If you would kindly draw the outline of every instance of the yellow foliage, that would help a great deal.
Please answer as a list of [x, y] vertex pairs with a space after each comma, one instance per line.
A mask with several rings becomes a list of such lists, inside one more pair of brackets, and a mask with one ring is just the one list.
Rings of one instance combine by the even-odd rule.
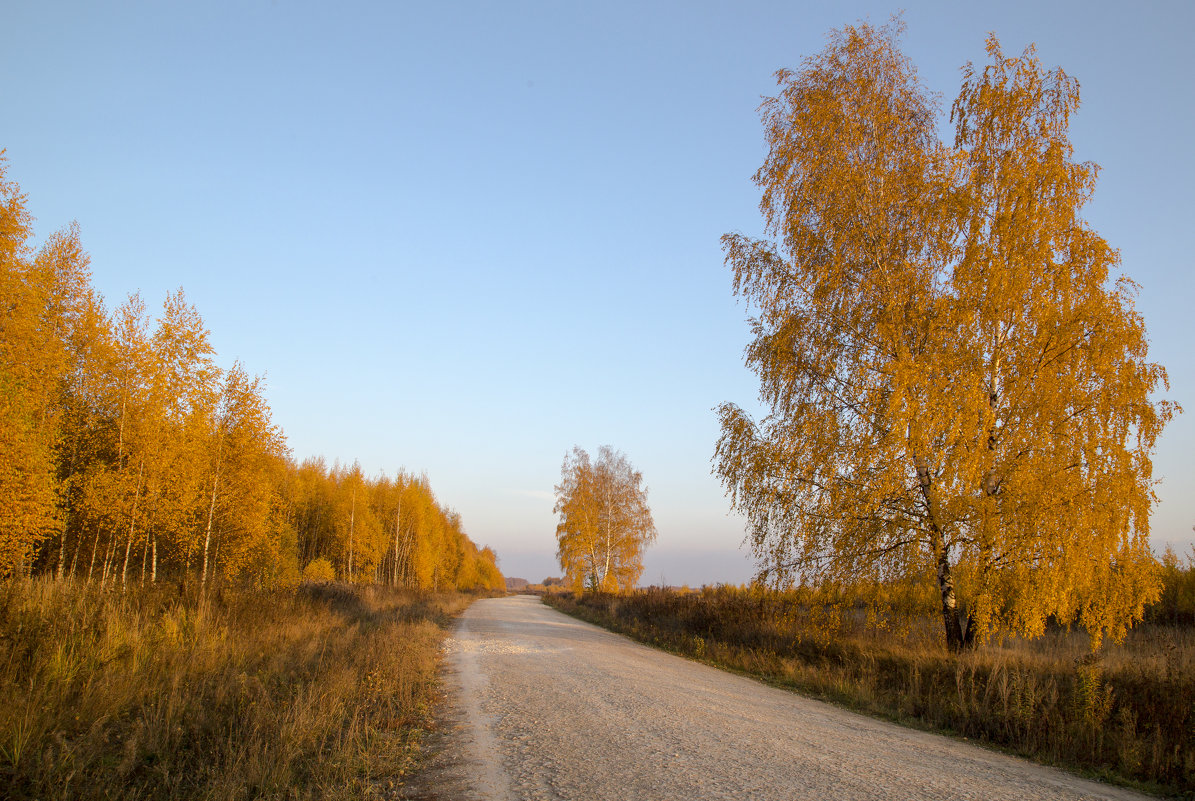
[[780, 94], [762, 105], [769, 154], [756, 176], [768, 238], [723, 237], [736, 291], [757, 313], [746, 362], [758, 375], [769, 416], [758, 423], [732, 403], [721, 406], [716, 471], [748, 521], [762, 576], [781, 586], [795, 580], [884, 583], [917, 575], [933, 583], [951, 649], [1005, 630], [1037, 635], [1050, 615], [1083, 624], [1094, 636], [1120, 637], [1158, 592], [1157, 567], [1148, 550], [1152, 448], [1177, 406], [1151, 397], [1166, 381], [1165, 369], [1148, 361], [1144, 325], [1133, 307], [1131, 281], [1111, 279], [1119, 256], [1079, 216], [1094, 188], [1095, 166], [1074, 162], [1066, 124], [1078, 104], [1078, 84], [1060, 70], [1044, 71], [1030, 48], [1021, 58], [1006, 58], [993, 37], [988, 43], [989, 66], [967, 69], [951, 114], [957, 130], [953, 148], [938, 141], [935, 104], [896, 42], [899, 24], [884, 29], [863, 25], [834, 32], [827, 48], [794, 71], [777, 72]]
[[272, 421], [262, 379], [250, 376], [238, 362], [226, 371], [217, 366], [207, 327], [181, 289], [168, 295], [156, 320], [149, 319], [144, 302], [134, 293], [110, 315], [90, 285], [89, 261], [75, 225], [53, 235], [35, 253], [29, 245], [30, 219], [17, 185], [5, 181], [5, 163], [0, 156], [0, 454], [0, 577], [35, 571], [107, 583], [156, 582], [160, 575], [206, 584], [217, 578], [253, 587], [293, 587], [299, 583], [301, 563], [330, 581], [337, 569], [347, 581], [426, 589], [500, 589], [505, 585], [492, 551], [470, 542], [458, 514], [438, 503], [425, 477], [366, 478], [359, 467], [326, 469], [321, 459], [297, 465], [289, 459], [284, 435]]
[[555, 511], [561, 517], [557, 528], [558, 558], [570, 584], [576, 593], [583, 589], [612, 593], [634, 589], [643, 569], [643, 551], [656, 539], [656, 532], [646, 498], [647, 490], [642, 484], [642, 474], [635, 470], [624, 455], [608, 446], [602, 446], [595, 461], [591, 460], [588, 453], [578, 447], [564, 459], [561, 482], [557, 487]]
[[327, 583], [335, 580], [336, 576], [335, 571], [330, 561], [323, 556], [313, 560], [307, 564], [303, 571], [303, 580], [315, 583]]

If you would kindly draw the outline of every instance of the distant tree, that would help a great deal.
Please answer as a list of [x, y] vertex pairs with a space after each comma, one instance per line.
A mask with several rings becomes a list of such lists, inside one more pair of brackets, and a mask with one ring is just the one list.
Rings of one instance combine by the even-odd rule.
[[478, 553], [477, 559], [478, 565], [477, 569], [480, 577], [480, 587], [489, 590], [501, 590], [505, 588], [505, 580], [498, 566], [498, 558], [494, 550], [490, 546], [485, 546]]
[[634, 587], [643, 571], [642, 559], [645, 549], [657, 538], [641, 473], [634, 469], [624, 454], [603, 445], [595, 463], [586, 451], [576, 448], [564, 459], [560, 484], [556, 488], [556, 504], [554, 510], [561, 518], [557, 528], [558, 558], [573, 588], [616, 592]]
[[780, 584], [799, 579], [872, 582], [921, 577], [935, 582], [948, 646], [954, 650], [1001, 630], [1040, 634], [1049, 615], [1077, 621], [1094, 635], [1119, 637], [1158, 593], [1157, 569], [1148, 547], [1152, 449], [1176, 407], [1150, 398], [1167, 381], [1164, 368], [1147, 360], [1147, 340], [1129, 279], [1110, 280], [1119, 256], [1079, 215], [1095, 184], [1096, 166], [1074, 162], [1066, 126], [1079, 101], [1077, 83], [1060, 70], [1043, 71], [1031, 47], [1021, 58], [1005, 58], [994, 37], [988, 40], [989, 66], [968, 68], [952, 113], [957, 132], [953, 149], [938, 142], [936, 105], [897, 46], [898, 23], [887, 28], [845, 27], [797, 72], [777, 72], [781, 92], [762, 105], [769, 155], [755, 176], [769, 240], [723, 237], [736, 291], [757, 311], [746, 363], [758, 374], [769, 415], [758, 423], [734, 404], [722, 404], [715, 470], [747, 521], [763, 575]]

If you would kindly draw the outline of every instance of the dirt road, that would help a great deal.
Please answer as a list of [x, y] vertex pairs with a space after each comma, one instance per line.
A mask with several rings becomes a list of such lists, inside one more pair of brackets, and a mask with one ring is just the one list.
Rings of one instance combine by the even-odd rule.
[[478, 601], [466, 612], [449, 644], [446, 718], [431, 766], [415, 789], [416, 797], [444, 799], [643, 799], [647, 801], [718, 799], [978, 799], [1141, 799], [1145, 797], [956, 741], [882, 722], [657, 651], [563, 615], [527, 595]]

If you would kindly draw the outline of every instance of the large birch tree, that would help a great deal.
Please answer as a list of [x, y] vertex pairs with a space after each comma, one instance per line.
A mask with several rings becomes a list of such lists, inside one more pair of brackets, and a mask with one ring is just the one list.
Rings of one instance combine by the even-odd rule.
[[625, 455], [609, 446], [602, 446], [595, 461], [582, 449], [575, 447], [562, 464], [561, 483], [556, 486], [556, 511], [560, 521], [557, 528], [558, 560], [575, 592], [586, 588], [592, 591], [617, 592], [633, 588], [643, 572], [643, 553], [657, 536], [647, 499], [647, 490], [640, 472], [633, 467]]
[[986, 67], [967, 67], [951, 116], [957, 130], [952, 148], [937, 139], [938, 109], [897, 44], [899, 23], [882, 29], [861, 25], [832, 32], [827, 48], [794, 71], [777, 72], [780, 92], [761, 106], [769, 153], [757, 174], [767, 238], [723, 237], [735, 290], [753, 311], [754, 339], [746, 350], [747, 365], [758, 374], [768, 415], [758, 422], [732, 403], [723, 404], [714, 467], [748, 525], [763, 577], [781, 585], [794, 581], [880, 582], [921, 577], [934, 582], [947, 644], [953, 651], [1003, 630], [1039, 634], [1050, 615], [1085, 626], [1095, 641], [1121, 635], [1159, 590], [1148, 543], [1152, 449], [1175, 406], [1152, 397], [1167, 382], [1164, 368], [1148, 361], [1145, 325], [1133, 306], [1134, 284], [1117, 273], [1119, 255], [1082, 219], [1081, 210], [1095, 188], [1096, 166], [1074, 161], [1067, 123], [1079, 104], [1078, 83], [1061, 70], [1045, 71], [1031, 50], [1009, 59], [991, 37]]

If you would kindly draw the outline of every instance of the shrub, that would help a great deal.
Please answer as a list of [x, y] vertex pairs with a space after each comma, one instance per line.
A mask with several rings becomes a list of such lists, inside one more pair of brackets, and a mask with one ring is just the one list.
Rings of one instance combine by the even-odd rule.
[[335, 571], [330, 561], [324, 557], [320, 557], [309, 562], [303, 571], [303, 577], [304, 581], [315, 583], [328, 583], [336, 580]]

